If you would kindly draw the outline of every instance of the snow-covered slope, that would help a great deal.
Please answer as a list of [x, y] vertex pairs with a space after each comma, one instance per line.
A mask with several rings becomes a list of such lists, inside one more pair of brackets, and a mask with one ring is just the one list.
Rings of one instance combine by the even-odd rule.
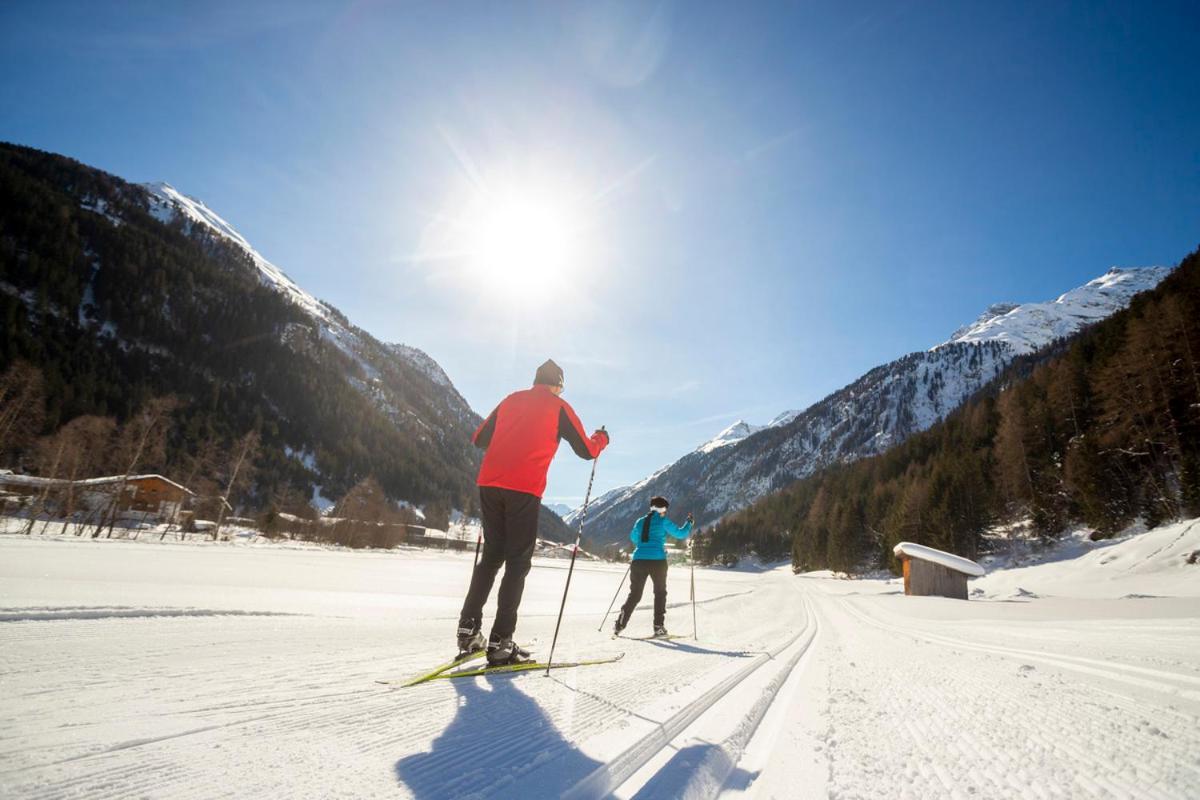
[[571, 507], [561, 503], [551, 503], [549, 504], [545, 504], [546, 508], [560, 517], [565, 517], [572, 512], [572, 508]]
[[[476, 457], [466, 438], [478, 419], [437, 362], [419, 349], [403, 344], [384, 344], [350, 322], [341, 312], [304, 290], [281, 269], [259, 252], [232, 224], [200, 200], [186, 195], [167, 183], [142, 183], [147, 211], [161, 223], [179, 227], [186, 236], [206, 242], [224, 242], [240, 250], [258, 282], [277, 293], [302, 311], [308, 323], [291, 323], [278, 333], [281, 343], [311, 365], [312, 361], [324, 365], [319, 381], [343, 380], [386, 417], [424, 457], [442, 458], [455, 462], [465, 482], [469, 481]], [[327, 465], [312, 456], [302, 461], [320, 491], [321, 487], [346, 481], [344, 473], [326, 474]], [[323, 431], [302, 432], [303, 439], [289, 442], [289, 452], [320, 453]], [[330, 344], [344, 359], [319, 356]], [[324, 373], [326, 367], [336, 374]]]
[[1039, 540], [1013, 540], [1008, 551], [980, 559], [989, 572], [985, 577], [971, 582], [973, 596], [997, 600], [1029, 599], [1039, 597], [1067, 597], [1097, 599], [1168, 597], [1200, 597], [1200, 520], [1193, 519], [1162, 526], [1148, 531], [1138, 525], [1111, 539], [1092, 541], [1086, 528], [1077, 529], [1046, 546]]
[[697, 448], [697, 452], [707, 453], [742, 440], [766, 427], [751, 425], [742, 420], [739, 420], [720, 432], [712, 439]]
[[855, 382], [802, 411], [788, 411], [762, 427], [739, 421], [685, 456], [635, 484], [612, 490], [595, 501], [589, 511], [585, 532], [596, 542], [618, 542], [654, 493], [670, 497], [673, 507], [692, 511], [702, 525], [827, 465], [877, 454], [939, 421], [1001, 372], [1012, 360], [1073, 334], [1125, 307], [1134, 295], [1157, 285], [1170, 271], [1167, 267], [1112, 270], [1048, 303], [994, 304], [975, 322], [956, 331], [948, 341], [871, 370]]
[[[323, 336], [353, 359], [359, 361], [369, 374], [374, 371], [362, 358], [363, 345], [361, 332], [348, 325], [336, 310], [303, 289], [280, 268], [264, 257], [226, 220], [199, 200], [184, 194], [164, 181], [140, 184], [148, 192], [150, 213], [164, 223], [183, 222], [186, 233], [193, 233], [197, 225], [240, 247], [249, 257], [258, 270], [259, 281], [282, 294], [321, 324]], [[437, 363], [422, 350], [403, 344], [394, 343], [385, 345], [392, 353], [418, 369], [435, 382], [458, 395], [447, 375]], [[458, 398], [464, 408], [466, 402]]]
[[939, 347], [958, 342], [1004, 342], [1017, 354], [1029, 354], [1057, 340], [1074, 334], [1087, 325], [1105, 318], [1128, 305], [1133, 296], [1157, 285], [1171, 270], [1165, 267], [1126, 269], [1114, 267], [1103, 275], [1067, 292], [1051, 302], [1039, 303], [993, 305], [973, 323], [961, 328]]
[[[1094, 548], [1094, 555], [1043, 563], [1057, 578], [1029, 585], [1086, 588], [1123, 574], [1179, 577], [1172, 597], [1128, 597], [1129, 586], [1113, 584], [1102, 594], [959, 600], [903, 596], [899, 580], [839, 580], [828, 574], [793, 576], [789, 567], [753, 572], [670, 569], [667, 627], [680, 638], [648, 641], [652, 603], [644, 598], [621, 640], [599, 628], [625, 566], [592, 562], [577, 568], [558, 633], [564, 562], [536, 557], [526, 585], [517, 635], [542, 659], [555, 638], [555, 662], [625, 655], [619, 661], [554, 673], [463, 677], [402, 688], [376, 680], [404, 681], [443, 663], [473, 556], [471, 551], [326, 551], [307, 545], [159, 541], [19, 535], [23, 522], [0, 516], [0, 621], [6, 714], [0, 714], [0, 796], [7, 798], [100, 797], [335, 797], [446, 800], [453, 798], [952, 798], [1192, 798], [1200, 796], [1200, 587], [1184, 549], [1200, 547], [1195, 521]], [[1005, 570], [994, 570], [971, 587], [999, 579]], [[687, 602], [693, 576], [697, 606]]]
[[260, 279], [264, 284], [275, 288], [312, 315], [328, 324], [332, 324], [330, 309], [323, 303], [301, 288], [279, 268], [265, 258], [229, 223], [199, 200], [183, 194], [166, 182], [149, 182], [141, 185], [150, 194], [150, 213], [164, 223], [170, 223], [179, 218], [183, 219], [190, 232], [191, 227], [197, 225], [203, 226], [242, 248], [250, 257], [260, 272]]

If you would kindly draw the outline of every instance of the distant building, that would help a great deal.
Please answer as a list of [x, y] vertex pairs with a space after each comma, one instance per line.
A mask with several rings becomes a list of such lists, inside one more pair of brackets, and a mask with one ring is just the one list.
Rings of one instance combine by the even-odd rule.
[[110, 508], [116, 493], [121, 492], [117, 508], [118, 512], [139, 513], [158, 522], [174, 523], [178, 521], [183, 507], [195, 495], [190, 490], [160, 475], [108, 476], [74, 481], [8, 473], [0, 475], [0, 493], [23, 497], [36, 497], [45, 493], [47, 500], [62, 508], [69, 506], [79, 510], [94, 511]]
[[902, 563], [905, 594], [915, 596], [940, 596], [964, 600], [968, 599], [967, 584], [968, 577], [979, 577], [985, 574], [983, 567], [971, 560], [949, 553], [925, 546], [908, 542], [901, 542], [892, 550]]

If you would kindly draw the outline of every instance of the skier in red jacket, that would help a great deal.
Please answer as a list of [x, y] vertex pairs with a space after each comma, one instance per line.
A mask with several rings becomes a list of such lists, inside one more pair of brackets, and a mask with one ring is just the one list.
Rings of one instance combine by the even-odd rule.
[[563, 370], [550, 359], [537, 369], [533, 387], [507, 396], [473, 434], [473, 443], [485, 452], [478, 477], [484, 538], [483, 552], [474, 570], [460, 616], [457, 639], [460, 654], [481, 649], [484, 643], [481, 631], [483, 609], [501, 564], [505, 569], [497, 597], [497, 611], [487, 644], [487, 659], [491, 666], [524, 661], [529, 654], [513, 644], [518, 609], [536, 542], [539, 509], [546, 484], [547, 471], [562, 439], [566, 439], [576, 454], [585, 459], [595, 459], [610, 441], [603, 428], [588, 436], [571, 406], [559, 396], [563, 390]]

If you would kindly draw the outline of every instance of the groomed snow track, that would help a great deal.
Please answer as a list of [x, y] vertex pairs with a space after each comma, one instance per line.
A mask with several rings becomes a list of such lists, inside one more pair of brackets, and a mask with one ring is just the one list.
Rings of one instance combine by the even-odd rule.
[[[588, 800], [610, 796], [643, 767], [671, 746], [673, 741], [688, 738], [689, 728], [739, 687], [770, 664], [779, 664], [782, 654], [792, 650], [777, 672], [772, 674], [746, 712], [738, 720], [731, 735], [718, 744], [711, 744], [699, 769], [689, 771], [683, 779], [669, 786], [657, 785], [653, 794], [663, 796], [714, 797], [718, 794], [779, 690], [810, 646], [816, 634], [817, 624], [805, 601], [805, 627], [780, 645], [758, 655], [753, 661], [710, 688], [608, 762], [600, 766], [564, 793], [563, 800]], [[725, 715], [724, 723], [729, 724], [731, 718]]]
[[[700, 639], [691, 639], [687, 570], [672, 570], [667, 624], [680, 640], [615, 640], [595, 630], [624, 569], [592, 564], [576, 569], [556, 660], [626, 654], [618, 664], [533, 674], [490, 675], [405, 688], [378, 686], [375, 680], [411, 677], [445, 660], [472, 555], [371, 554], [0, 538], [0, 694], [0, 796], [24, 800], [253, 797], [455, 798], [614, 797], [620, 800], [775, 798], [1191, 798], [1200, 796], [1200, 598], [1010, 602], [903, 597], [896, 582], [795, 577], [786, 569], [757, 573], [698, 569]], [[519, 633], [538, 656], [546, 652], [566, 576], [561, 563], [537, 562], [528, 582]], [[650, 608], [640, 607], [627, 634], [649, 633]]]

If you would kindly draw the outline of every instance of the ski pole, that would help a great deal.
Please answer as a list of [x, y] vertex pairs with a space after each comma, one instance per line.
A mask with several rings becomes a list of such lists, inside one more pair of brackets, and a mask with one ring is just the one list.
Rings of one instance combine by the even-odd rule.
[[602, 621], [601, 626], [596, 630], [600, 631], [603, 630], [607, 617], [611, 612], [616, 600], [619, 595], [624, 583], [626, 577], [628, 576], [631, 569], [631, 563], [630, 563], [619, 584], [618, 588]]
[[[573, 568], [579, 548], [588, 507], [595, 474], [596, 466], [599, 456], [597, 455], [593, 462], [585, 499], [580, 516], [577, 534], [571, 556], [566, 583], [550, 651], [547, 660], [545, 676], [549, 676], [552, 664], [553, 656], [565, 607], [566, 600], [573, 572]], [[599, 429], [606, 432], [603, 426]]]
[[693, 545], [694, 545], [694, 539], [689, 542], [689, 555], [691, 575], [691, 585], [690, 590], [693, 609], [693, 636], [694, 640], [698, 641], [698, 637], [695, 590], [695, 575], [694, 571], [695, 565]]

